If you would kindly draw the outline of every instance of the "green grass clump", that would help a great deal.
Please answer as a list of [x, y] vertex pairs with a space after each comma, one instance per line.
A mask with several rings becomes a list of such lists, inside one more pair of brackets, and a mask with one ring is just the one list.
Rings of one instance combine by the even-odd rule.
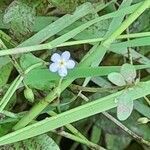
[[[5, 149], [12, 149], [51, 149], [55, 150], [64, 149], [68, 150], [83, 149], [113, 149], [117, 150], [122, 149], [132, 149], [132, 145], [131, 141], [135, 140], [134, 146], [150, 146], [150, 137], [148, 124], [150, 120], [149, 100], [150, 88], [149, 71], [150, 65], [149, 54], [150, 38], [149, 23], [150, 18], [149, 14], [150, 0], [142, 0], [138, 2], [134, 0], [111, 0], [110, 2], [93, 0], [95, 1], [64, 1], [60, 3], [57, 0], [44, 2], [39, 1], [28, 1], [10, 0], [9, 2], [2, 1], [0, 8], [0, 72], [0, 112], [2, 115], [0, 122], [0, 148]], [[50, 58], [54, 53], [60, 53], [66, 50], [70, 51], [71, 57], [76, 63], [75, 68], [68, 70], [68, 74], [62, 78], [57, 73], [51, 72], [48, 68], [51, 63]], [[68, 142], [65, 138], [72, 140]]]

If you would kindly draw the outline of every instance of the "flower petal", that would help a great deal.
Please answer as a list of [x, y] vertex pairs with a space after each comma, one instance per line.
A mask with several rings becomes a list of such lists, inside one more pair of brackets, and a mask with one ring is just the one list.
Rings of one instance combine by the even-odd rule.
[[70, 52], [68, 51], [66, 51], [62, 53], [61, 57], [65, 60], [69, 60], [70, 56]]
[[49, 70], [52, 72], [57, 72], [59, 68], [59, 67], [58, 63], [52, 63], [51, 65], [50, 63]]
[[60, 69], [59, 67], [58, 73], [61, 77], [65, 77], [67, 74], [67, 68], [65, 67], [61, 67]]
[[54, 53], [51, 57], [51, 61], [56, 62], [60, 61], [61, 57], [58, 53]]
[[72, 60], [68, 60], [66, 66], [67, 64], [67, 68], [70, 69], [74, 68], [75, 66], [75, 62]]

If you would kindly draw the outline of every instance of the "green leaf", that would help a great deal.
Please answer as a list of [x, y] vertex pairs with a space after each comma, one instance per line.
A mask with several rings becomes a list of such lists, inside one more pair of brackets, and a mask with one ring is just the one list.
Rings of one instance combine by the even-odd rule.
[[[0, 88], [6, 84], [8, 80], [13, 67], [12, 64], [8, 63], [10, 64], [8, 64], [4, 66], [0, 69]], [[1, 64], [1, 59], [0, 62]]]
[[[35, 69], [30, 72], [25, 76], [25, 80], [26, 84], [30, 86], [31, 87], [38, 89], [45, 89], [47, 90], [55, 86], [54, 82], [51, 81], [57, 81], [61, 78], [60, 77], [57, 73], [53, 73], [49, 71], [49, 69], [38, 68], [36, 69]], [[96, 76], [102, 76], [107, 75], [112, 71], [119, 71], [120, 67], [110, 66], [112, 67], [84, 67], [76, 68], [72, 70], [69, 71], [69, 74], [63, 79], [76, 78], [80, 78]]]
[[150, 25], [150, 10], [146, 10], [132, 25], [130, 28], [130, 32], [140, 32], [144, 30], [145, 31], [149, 31], [150, 27], [149, 29]]
[[145, 139], [146, 140], [150, 141], [150, 133], [149, 135], [150, 131], [149, 124], [142, 124], [142, 125], [138, 123], [137, 124], [137, 120], [142, 116], [136, 111], [133, 111], [132, 115], [126, 120], [123, 122], [123, 124], [134, 132], [138, 135], [139, 135]]
[[118, 102], [117, 111], [117, 115], [118, 119], [122, 121], [127, 119], [131, 114], [133, 109], [133, 102], [132, 98], [128, 92], [126, 91], [117, 98]]
[[[28, 85], [33, 88], [44, 90], [48, 90], [55, 86], [56, 84], [52, 81], [57, 81], [61, 78], [60, 77], [57, 73], [53, 73], [48, 70], [50, 69], [45, 69], [44, 67], [42, 68], [38, 68], [31, 71], [26, 75], [24, 80], [26, 83]], [[119, 72], [121, 67], [119, 66], [104, 66], [100, 67], [78, 67], [71, 70], [70, 69], [68, 74], [64, 79], [76, 78], [75, 79], [79, 78], [92, 77], [101, 76], [105, 76], [109, 74], [109, 73], [112, 74], [111, 72]], [[118, 83], [121, 86], [126, 84], [124, 80], [119, 81], [118, 78], [119, 80], [118, 75], [116, 78], [116, 75], [114, 80], [117, 81], [114, 83]], [[140, 69], [149, 68], [150, 66], [150, 65], [138, 65], [137, 64], [136, 69]], [[120, 76], [123, 78], [120, 79], [125, 79], [120, 75], [122, 74], [116, 73], [115, 74], [119, 74], [119, 78]]]
[[22, 150], [36, 150], [34, 149], [41, 150], [60, 150], [58, 146], [50, 137], [45, 134], [40, 136], [39, 136], [29, 139], [23, 141], [8, 145], [4, 146], [1, 146], [0, 149], [6, 150], [10, 149], [17, 150], [21, 149]]
[[35, 10], [27, 5], [27, 4], [21, 1], [17, 0], [14, 1], [10, 4], [6, 10], [6, 11], [3, 18], [4, 23], [9, 24], [10, 24], [10, 26], [13, 32], [17, 33], [16, 34], [20, 33], [22, 34], [26, 34], [30, 32], [32, 29], [33, 24], [34, 26], [35, 16]]
[[115, 72], [113, 72], [108, 75], [108, 79], [114, 84], [118, 86], [122, 86], [126, 85], [126, 83], [123, 76], [119, 73]]
[[21, 67], [25, 70], [29, 67], [37, 63], [42, 62], [42, 60], [40, 58], [36, 57], [30, 53], [27, 54], [23, 55], [22, 55], [20, 59], [20, 63]]
[[[5, 123], [0, 125], [0, 136], [3, 136], [9, 132], [11, 127], [14, 125], [14, 122], [8, 122], [10, 123], [7, 122]], [[1, 121], [5, 120], [6, 118], [2, 113], [1, 115], [0, 118], [1, 116]], [[4, 120], [4, 118], [5, 118], [5, 119]]]
[[115, 149], [113, 150], [122, 150], [126, 148], [130, 143], [130, 141], [131, 141], [129, 137], [126, 137], [122, 135], [122, 136], [110, 134], [106, 134], [105, 138], [106, 136], [106, 141], [107, 149], [111, 150]]
[[[61, 30], [62, 30], [76, 21], [82, 17], [90, 13], [91, 13], [91, 6], [90, 8], [89, 3], [86, 3], [81, 6], [80, 7], [80, 11], [79, 9], [72, 15], [66, 15], [57, 20], [46, 27], [21, 44], [20, 43], [19, 47], [35, 45], [40, 43], [46, 40], [53, 35], [58, 34], [59, 34]], [[133, 5], [135, 6], [130, 6], [124, 9], [117, 11], [113, 13], [107, 14], [111, 16], [109, 17], [107, 15], [100, 20], [102, 21], [107, 19], [107, 17], [109, 18], [117, 16], [119, 16], [121, 14], [127, 14], [131, 13], [137, 9], [141, 4], [140, 2], [139, 4]], [[5, 62], [4, 64], [0, 64], [0, 67], [5, 64], [11, 61], [7, 58], [9, 57], [5, 57]], [[92, 34], [89, 35], [89, 38], [92, 37]], [[67, 25], [66, 23], [67, 21]], [[85, 35], [87, 36], [87, 34]]]
[[41, 30], [37, 33], [19, 45], [19, 47], [30, 46], [42, 43], [43, 42], [54, 35], [58, 33], [65, 28], [72, 24], [76, 21], [88, 14], [91, 13], [92, 13], [93, 7], [90, 3], [86, 3], [82, 5], [77, 8], [75, 12], [71, 15], [69, 14], [65, 15], [62, 17], [56, 20], [55, 22], [51, 23], [43, 29]]
[[[36, 136], [42, 134], [60, 127], [73, 122], [80, 120], [107, 110], [108, 110], [117, 106], [117, 104], [115, 101], [115, 99], [123, 92], [121, 91], [120, 91], [96, 100], [83, 105], [62, 113], [56, 116], [48, 118], [33, 124], [27, 126], [23, 128], [8, 134], [2, 137], [0, 137], [0, 145], [8, 144], [11, 143], [19, 141]], [[131, 89], [128, 94], [131, 94], [133, 99], [137, 99], [146, 95], [150, 94], [149, 88], [150, 84], [150, 81], [147, 82], [141, 83], [139, 84], [140, 88], [138, 87], [131, 88]]]
[[91, 137], [91, 141], [95, 143], [99, 143], [101, 135], [102, 130], [97, 126], [95, 124], [92, 129]]
[[121, 68], [121, 73], [124, 78], [126, 81], [126, 82], [130, 84], [131, 83], [133, 83], [136, 77], [136, 70], [134, 66], [130, 64], [126, 64], [128, 63], [124, 64], [123, 64]]
[[54, 5], [56, 7], [63, 12], [68, 13], [69, 13], [75, 10], [76, 7], [85, 2], [87, 2], [87, 0], [47, 0]]
[[145, 101], [144, 97], [142, 102], [142, 99], [139, 100], [134, 102], [134, 108], [140, 113], [144, 116], [148, 117], [149, 119], [150, 117], [150, 111], [149, 106], [148, 106], [144, 103]]

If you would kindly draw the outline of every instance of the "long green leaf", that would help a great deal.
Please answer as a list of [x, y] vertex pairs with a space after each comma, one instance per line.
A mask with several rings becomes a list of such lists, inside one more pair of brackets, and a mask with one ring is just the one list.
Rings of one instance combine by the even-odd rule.
[[[88, 66], [92, 64], [92, 62], [99, 58], [101, 56], [99, 52], [102, 49], [104, 49], [104, 52], [109, 49], [113, 41], [115, 41], [115, 39], [133, 23], [139, 16], [141, 14], [150, 6], [150, 2], [149, 0], [145, 0], [142, 4], [142, 5], [138, 7], [134, 13], [129, 16], [120, 26], [116, 31], [112, 33], [110, 37], [103, 42], [97, 49], [90, 54], [89, 53], [85, 56], [83, 61], [79, 64], [81, 68], [81, 66]], [[51, 102], [57, 97], [58, 89], [58, 88], [56, 88], [54, 90], [47, 95], [48, 96], [43, 99], [47, 101], [43, 103], [39, 103], [32, 108], [31, 111], [27, 112], [29, 113], [23, 117], [14, 127], [15, 131], [17, 129], [19, 129], [25, 126], [43, 110], [48, 104], [47, 102]], [[59, 88], [61, 91], [59, 92], [61, 92], [67, 88], [74, 80], [75, 79], [70, 79], [63, 81], [60, 88]]]
[[[42, 134], [60, 127], [73, 122], [86, 118], [104, 111], [108, 110], [117, 106], [116, 100], [115, 100], [121, 93], [122, 95], [122, 91], [112, 94], [107, 96], [103, 98], [101, 98], [78, 107], [62, 113], [56, 116], [50, 118], [44, 119], [44, 120], [29, 126], [23, 128], [8, 134], [0, 138], [0, 145], [8, 144], [11, 143], [19, 141], [36, 136]], [[132, 95], [132, 99], [134, 100], [147, 95], [150, 94], [150, 90], [149, 89], [150, 85], [150, 81], [146, 82], [141, 83], [135, 87], [130, 89], [129, 94]]]
[[[65, 78], [64, 76], [64, 81], [65, 79], [76, 78], [74, 79], [81, 78], [90, 77], [101, 76], [105, 76], [112, 72], [120, 72], [121, 66], [104, 66], [100, 67], [82, 67], [76, 68], [70, 71], [69, 73]], [[30, 72], [25, 76], [25, 80], [27, 83], [40, 82], [44, 82], [46, 79], [49, 84], [48, 80], [49, 81], [59, 80], [60, 78], [60, 76], [55, 73], [50, 72], [49, 69], [39, 68], [37, 69], [35, 69]], [[145, 69], [150, 68], [150, 64], [148, 65], [138, 65], [134, 67], [138, 70], [141, 69]]]
[[[109, 19], [110, 18], [117, 17], [123, 14], [128, 14], [132, 12], [135, 8], [136, 7], [130, 6], [132, 7], [128, 7], [124, 9], [119, 10], [115, 12], [102, 16], [89, 21], [86, 23], [78, 27], [63, 35], [59, 37], [47, 44], [38, 45], [32, 46], [29, 46], [30, 44], [25, 44], [29, 42], [26, 41], [24, 45], [23, 42], [19, 47], [28, 45], [29, 47], [17, 48], [10, 49], [6, 50], [1, 50], [0, 52], [0, 56], [2, 56], [12, 54], [22, 53], [27, 52], [40, 50], [47, 49], [51, 49], [64, 42], [72, 38], [82, 31], [94, 24], [103, 20]], [[39, 35], [38, 37], [37, 36], [38, 32], [35, 36], [36, 36], [36, 38], [34, 38], [35, 41], [36, 39], [37, 38], [39, 39]], [[39, 43], [38, 41], [37, 43]], [[32, 44], [33, 45], [35, 43]]]

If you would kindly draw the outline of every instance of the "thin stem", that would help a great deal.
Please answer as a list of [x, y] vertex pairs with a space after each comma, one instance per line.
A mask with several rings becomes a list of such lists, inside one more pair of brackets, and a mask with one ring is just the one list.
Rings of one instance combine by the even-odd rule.
[[23, 77], [19, 75], [13, 82], [10, 87], [7, 91], [6, 93], [0, 102], [0, 112], [2, 112], [5, 107], [8, 103], [10, 99], [20, 84], [22, 82], [23, 78]]
[[[19, 73], [20, 74], [24, 73], [23, 72], [22, 68], [21, 68], [16, 59], [13, 55], [11, 55], [9, 56], [12, 63], [16, 69]], [[14, 42], [13, 44], [12, 40], [10, 41], [11, 38], [6, 34], [5, 33], [1, 31], [0, 34], [2, 34], [2, 32], [5, 36], [5, 40], [9, 42], [10, 45], [11, 43], [14, 47]], [[0, 38], [0, 43], [1, 45], [5, 50], [8, 49], [2, 40]], [[4, 37], [3, 36], [3, 38], [4, 38]]]
[[58, 98], [60, 98], [61, 90], [61, 86], [63, 79], [63, 77], [61, 77], [58, 84], [57, 88], [58, 92], [57, 90]]
[[[91, 43], [101, 42], [102, 41], [106, 39], [104, 38], [92, 38], [94, 39], [90, 39], [75, 41], [65, 42], [65, 43], [58, 45], [58, 47], [69, 46], [82, 44]], [[125, 39], [130, 38], [128, 39], [137, 38], [150, 36], [150, 32], [142, 32], [144, 33], [139, 33], [127, 34], [121, 35], [116, 38], [116, 39], [120, 40], [118, 39]]]
[[[91, 142], [83, 135], [81, 135], [83, 134], [79, 132], [75, 127], [70, 124], [68, 124], [64, 126], [75, 135], [80, 138], [88, 142], [90, 143], [88, 144], [93, 143]], [[51, 111], [47, 114], [50, 114], [52, 116], [56, 116], [57, 114], [53, 111]], [[96, 144], [94, 143], [91, 145], [93, 145], [97, 147], [100, 147]], [[102, 147], [101, 146], [101, 148], [102, 148]]]
[[23, 70], [19, 64], [18, 63], [16, 59], [13, 55], [10, 56], [11, 60], [11, 61], [16, 69], [21, 76], [23, 74]]
[[79, 85], [71, 84], [69, 87], [73, 90], [79, 90], [85, 92], [89, 92], [93, 93], [100, 92], [101, 93], [106, 92], [110, 92], [111, 94], [112, 90], [122, 90], [122, 89], [126, 87], [124, 86], [120, 87], [116, 86], [105, 88], [100, 88], [88, 87], [84, 87]]
[[57, 107], [58, 113], [61, 113], [60, 101], [61, 89], [61, 84], [63, 80], [63, 77], [61, 77], [58, 84], [57, 89], [57, 96], [58, 94], [57, 99], [58, 102]]
[[38, 63], [33, 65], [26, 69], [22, 75], [18, 75], [18, 76], [13, 82], [2, 99], [0, 102], [0, 112], [2, 112], [4, 108], [5, 108], [8, 103], [10, 99], [17, 89], [23, 80], [24, 79], [24, 75], [25, 75], [31, 71], [33, 69], [43, 65], [44, 62], [40, 62]]
[[150, 146], [150, 142], [145, 140], [141, 137], [135, 133], [125, 126], [111, 115], [110, 114], [106, 112], [102, 112], [103, 114], [104, 115], [109, 119], [112, 121], [118, 126], [132, 137], [137, 141], [146, 145], [146, 146]]
[[17, 114], [15, 114], [11, 112], [5, 110], [4, 109], [1, 113], [6, 116], [12, 118], [16, 118], [14, 119], [18, 118]]
[[[0, 56], [10, 55], [14, 54], [25, 53], [35, 51], [44, 50], [49, 49], [50, 50], [54, 48], [68, 46], [83, 44], [89, 43], [93, 43], [100, 42], [105, 40], [105, 38], [92, 38], [94, 39], [90, 39], [75, 41], [65, 42], [61, 44], [57, 45], [51, 45], [51, 42], [43, 44], [31, 46], [24, 47], [18, 48], [13, 48], [5, 50], [1, 50], [0, 52]], [[135, 38], [150, 36], [150, 32], [142, 32], [144, 33], [139, 33], [127, 34], [118, 36], [116, 39], [120, 39]]]
[[[65, 127], [70, 131], [77, 137], [82, 138], [80, 139], [87, 140], [85, 141], [89, 143], [89, 145], [93, 142], [91, 142], [83, 135], [73, 126], [70, 124], [65, 125]], [[47, 114], [50, 114], [51, 116], [55, 116], [58, 114], [53, 111], [51, 111]], [[98, 147], [98, 145], [94, 143], [92, 144], [97, 147]]]
[[[85, 136], [80, 133], [75, 127], [70, 124], [65, 125], [65, 127], [70, 131], [77, 136], [86, 140], [88, 140]], [[56, 116], [58, 114], [53, 111], [51, 111], [47, 113], [52, 116]]]
[[[150, 146], [150, 142], [145, 140], [141, 137], [136, 134], [129, 129], [116, 119], [108, 113], [106, 112], [102, 112], [102, 114], [106, 116], [106, 117], [112, 121], [122, 129], [125, 131], [131, 136], [139, 142], [140, 142], [148, 146]], [[85, 95], [84, 96], [85, 98], [89, 100]], [[81, 98], [83, 98], [85, 100], [82, 96]]]
[[51, 131], [57, 134], [65, 137], [78, 142], [86, 145], [92, 149], [99, 150], [106, 150], [104, 148], [97, 145], [89, 141], [87, 143], [87, 141], [76, 136], [71, 134], [64, 131], [59, 132], [55, 131]]
[[[134, 65], [133, 64], [133, 59], [131, 53], [131, 49], [132, 48], [128, 47], [128, 58], [130, 62], [130, 64]], [[129, 28], [126, 29], [127, 35], [131, 34], [130, 33]], [[127, 37], [127, 41], [130, 41], [129, 37], [128, 39]]]
[[[11, 85], [10, 87], [0, 102], [0, 112], [2, 112], [5, 107], [8, 103], [10, 99], [14, 93], [17, 89], [18, 87], [21, 83], [23, 81], [24, 75], [28, 73], [33, 69], [37, 67], [42, 65], [44, 62], [41, 62], [33, 65], [28, 68], [27, 69], [25, 72], [23, 70], [17, 62], [14, 56], [10, 56], [11, 61], [19, 73], [21, 75], [18, 75], [18, 76]], [[7, 49], [7, 48], [1, 39], [0, 38], [0, 42], [2, 46], [6, 49]]]
[[144, 98], [150, 107], [150, 101], [145, 95]]

